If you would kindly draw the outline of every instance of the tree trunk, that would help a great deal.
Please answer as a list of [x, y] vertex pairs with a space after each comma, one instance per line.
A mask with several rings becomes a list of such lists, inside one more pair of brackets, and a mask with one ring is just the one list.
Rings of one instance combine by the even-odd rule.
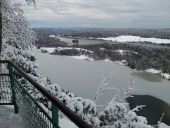
[[2, 44], [2, 3], [1, 2], [3, 1], [0, 1], [0, 58], [1, 60], [1, 56]]

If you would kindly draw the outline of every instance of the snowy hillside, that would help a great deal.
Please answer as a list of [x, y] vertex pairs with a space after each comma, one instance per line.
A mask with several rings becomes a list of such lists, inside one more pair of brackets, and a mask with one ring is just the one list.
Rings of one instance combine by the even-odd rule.
[[99, 39], [109, 41], [124, 42], [149, 42], [157, 44], [170, 44], [170, 39], [166, 39], [154, 38], [145, 38], [137, 36], [125, 35], [121, 35], [123, 36], [113, 37], [101, 38], [97, 38]]

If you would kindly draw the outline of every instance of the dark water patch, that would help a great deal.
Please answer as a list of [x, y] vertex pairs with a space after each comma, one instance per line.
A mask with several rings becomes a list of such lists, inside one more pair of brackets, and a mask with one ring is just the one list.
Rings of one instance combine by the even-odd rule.
[[161, 82], [162, 80], [162, 79], [159, 75], [151, 73], [150, 73], [143, 71], [141, 72], [135, 72], [131, 75], [137, 76], [135, 77], [139, 77], [147, 81], [154, 82]]
[[140, 111], [136, 112], [137, 114], [137, 115], [146, 117], [148, 121], [148, 123], [153, 125], [157, 124], [157, 123], [160, 119], [163, 113], [164, 113], [164, 115], [162, 121], [163, 122], [168, 125], [170, 125], [170, 105], [163, 101], [159, 99], [152, 96], [146, 95], [134, 95], [134, 97], [127, 98], [127, 102], [129, 103], [130, 109], [132, 109], [136, 107], [138, 105], [146, 105], [146, 107], [145, 107]]

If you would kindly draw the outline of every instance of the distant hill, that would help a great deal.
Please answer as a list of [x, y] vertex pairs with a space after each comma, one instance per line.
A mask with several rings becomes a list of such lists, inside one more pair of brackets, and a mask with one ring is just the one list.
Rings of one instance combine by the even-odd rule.
[[164, 29], [148, 29], [130, 28], [125, 28], [127, 29], [119, 28], [35, 28], [33, 29], [38, 35], [41, 34], [46, 34], [50, 35], [55, 34], [55, 35], [59, 34], [66, 37], [68, 36], [77, 37], [92, 37], [96, 38], [105, 37], [114, 37], [118, 36], [125, 35], [139, 36], [147, 38], [153, 37], [157, 38], [170, 39], [170, 28]]

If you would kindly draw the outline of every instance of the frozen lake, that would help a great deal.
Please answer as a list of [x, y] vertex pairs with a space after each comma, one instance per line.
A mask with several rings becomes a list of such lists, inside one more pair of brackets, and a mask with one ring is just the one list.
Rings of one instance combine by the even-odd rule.
[[[40, 50], [35, 50], [34, 52], [38, 62], [41, 70], [44, 74], [45, 76], [50, 78], [53, 82], [58, 83], [64, 90], [68, 90], [84, 98], [89, 98], [93, 100], [98, 86], [100, 82], [104, 76], [109, 76], [109, 86], [111, 87], [113, 86], [122, 90], [127, 88], [131, 81], [132, 79], [136, 89], [135, 94], [150, 95], [158, 98], [169, 103], [170, 103], [170, 81], [163, 79], [160, 77], [156, 75], [152, 74], [145, 74], [145, 72], [137, 71], [133, 70], [126, 66], [122, 66], [114, 62], [98, 61], [93, 61], [81, 60], [73, 59], [72, 57], [60, 56], [52, 55], [44, 53], [41, 53]], [[100, 104], [104, 104], [110, 101], [112, 97], [116, 94], [112, 91], [108, 91], [98, 98], [97, 103]]]

